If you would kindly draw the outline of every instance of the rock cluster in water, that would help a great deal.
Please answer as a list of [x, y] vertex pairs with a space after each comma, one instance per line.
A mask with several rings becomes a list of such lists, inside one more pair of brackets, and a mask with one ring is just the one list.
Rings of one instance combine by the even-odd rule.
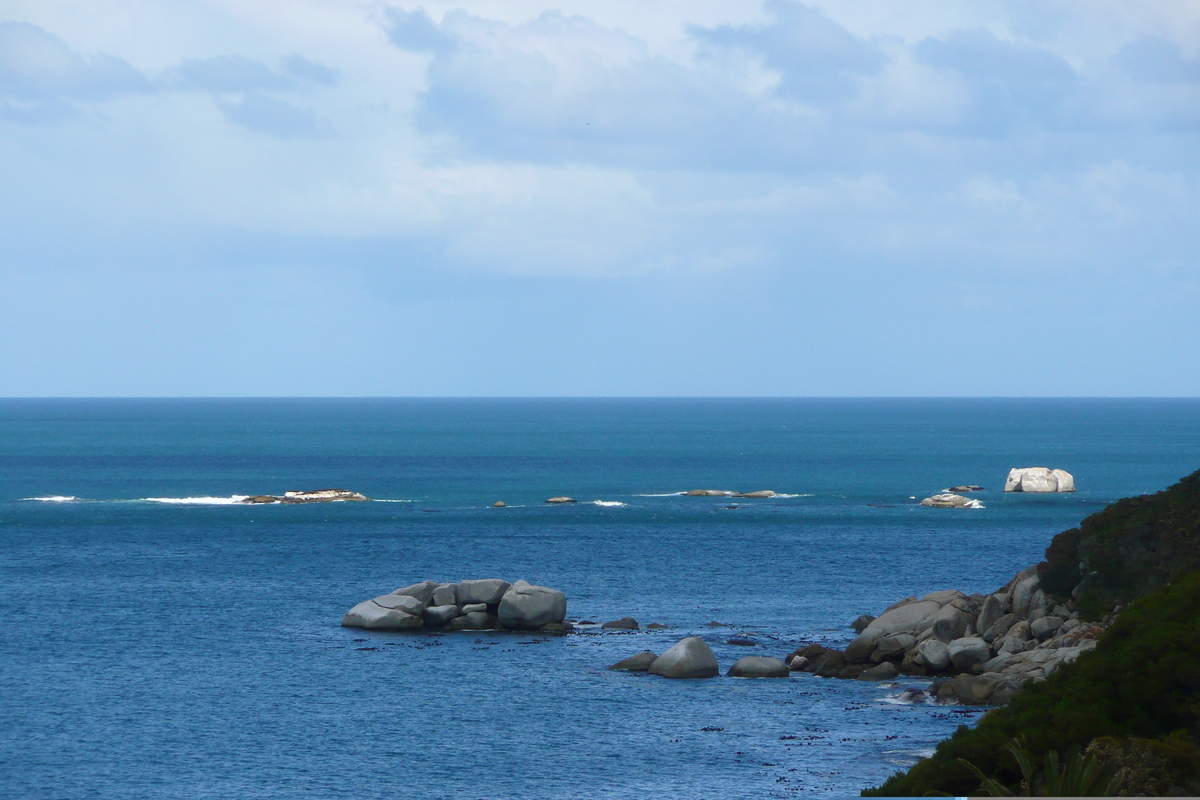
[[919, 505], [940, 508], [984, 508], [983, 504], [978, 500], [968, 498], [958, 494], [947, 492], [924, 498]]
[[266, 495], [250, 496], [238, 502], [246, 504], [258, 504], [281, 503], [287, 504], [300, 503], [315, 503], [345, 501], [366, 501], [370, 499], [359, 493], [349, 490], [341, 489], [325, 489], [321, 490], [299, 491], [287, 491], [284, 495], [278, 496]]
[[735, 498], [758, 499], [765, 499], [777, 496], [777, 492], [770, 490], [761, 490], [744, 493], [728, 490], [698, 489], [694, 489], [680, 493], [685, 496], [737, 497]]
[[[699, 637], [688, 637], [681, 640], [660, 655], [650, 651], [644, 651], [609, 666], [610, 670], [647, 673], [673, 679], [701, 679], [717, 677], [720, 673], [720, 668], [716, 657], [709, 645]], [[790, 676], [790, 669], [784, 661], [778, 658], [759, 656], [747, 656], [736, 661], [726, 674], [731, 677], [752, 678], [785, 678]]]
[[448, 583], [428, 581], [401, 588], [355, 605], [343, 618], [341, 626], [378, 630], [487, 630], [491, 629], [534, 630], [550, 633], [564, 633], [572, 629], [565, 621], [567, 604], [564, 592], [519, 580], [512, 584], [502, 579], [483, 579]]
[[1014, 468], [1010, 470], [1004, 488], [1005, 492], [1045, 493], [1062, 492], [1075, 492], [1074, 477], [1069, 473], [1060, 469], [1051, 469], [1044, 467], [1030, 467], [1028, 468]]
[[975, 705], [1006, 703], [1027, 680], [1042, 681], [1061, 665], [1073, 661], [1095, 645], [1105, 626], [1080, 622], [1078, 611], [1063, 605], [1051, 606], [1041, 588], [1037, 567], [1028, 567], [992, 595], [968, 595], [956, 590], [935, 591], [921, 598], [909, 597], [889, 607], [877, 618], [861, 617], [853, 624], [859, 635], [841, 652], [814, 643], [794, 652], [788, 659], [789, 667], [828, 677], [886, 680], [900, 674], [950, 677], [935, 688], [939, 700]]

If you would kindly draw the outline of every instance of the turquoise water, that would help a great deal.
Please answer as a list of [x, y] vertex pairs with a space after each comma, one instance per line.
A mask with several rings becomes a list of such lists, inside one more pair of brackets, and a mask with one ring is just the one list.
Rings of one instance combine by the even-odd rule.
[[[0, 409], [0, 795], [17, 798], [415, 798], [624, 797], [643, 792], [674, 798], [852, 795], [912, 762], [976, 713], [895, 700], [913, 679], [892, 686], [798, 676], [785, 681], [676, 681], [607, 672], [602, 667], [642, 649], [663, 650], [683, 635], [703, 635], [725, 667], [744, 654], [784, 655], [803, 641], [846, 642], [849, 620], [906, 596], [942, 588], [989, 592], [1040, 556], [1051, 536], [1119, 497], [1161, 489], [1200, 466], [1200, 401], [1187, 400], [379, 400], [2, 400]], [[347, 607], [415, 580], [519, 577], [565, 590], [573, 619], [635, 618], [671, 625], [667, 631], [543, 637], [481, 633], [433, 636], [364, 633], [337, 626]], [[999, 492], [1010, 466], [1067, 468], [1080, 488], [1074, 495], [1024, 496]], [[351, 488], [384, 502], [286, 506], [229, 505], [231, 496], [331, 487]], [[924, 496], [959, 482], [982, 484], [985, 510], [937, 510], [915, 505]], [[758, 501], [680, 497], [687, 488], [772, 489], [790, 496]], [[580, 504], [546, 507], [544, 498], [566, 494]], [[733, 634], [751, 634], [755, 648], [725, 644]]]

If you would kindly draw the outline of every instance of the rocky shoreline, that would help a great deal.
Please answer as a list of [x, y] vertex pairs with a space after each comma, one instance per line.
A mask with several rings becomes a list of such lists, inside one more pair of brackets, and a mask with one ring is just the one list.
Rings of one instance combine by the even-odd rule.
[[448, 583], [427, 581], [399, 588], [389, 593], [361, 602], [348, 611], [341, 622], [341, 626], [383, 631], [440, 630], [448, 631], [505, 629], [551, 633], [567, 633], [574, 627], [565, 621], [567, 606], [565, 593], [521, 580], [511, 583], [502, 579], [480, 579]]
[[1037, 565], [1018, 572], [1006, 585], [990, 595], [968, 595], [956, 590], [944, 590], [902, 600], [885, 609], [878, 617], [860, 617], [852, 624], [858, 635], [843, 651], [812, 643], [793, 652], [787, 659], [789, 667], [824, 677], [865, 680], [889, 680], [901, 675], [934, 677], [930, 692], [940, 702], [954, 702], [966, 705], [1004, 705], [1029, 681], [1040, 682], [1093, 647], [1115, 615], [1109, 614], [1098, 623], [1083, 622], [1073, 602], [1052, 605], [1042, 588]]

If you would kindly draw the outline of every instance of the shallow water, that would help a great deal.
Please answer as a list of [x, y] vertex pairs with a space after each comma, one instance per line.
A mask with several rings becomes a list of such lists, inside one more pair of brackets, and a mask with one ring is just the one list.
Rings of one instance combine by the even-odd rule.
[[[743, 654], [785, 655], [803, 641], [846, 642], [850, 618], [939, 587], [990, 592], [1040, 556], [1051, 536], [1119, 497], [1161, 489], [1200, 466], [1200, 402], [1154, 400], [0, 400], [0, 705], [0, 795], [35, 798], [379, 797], [466, 798], [662, 796], [744, 798], [816, 793], [849, 796], [909, 764], [977, 712], [893, 701], [914, 679], [893, 686], [819, 679], [675, 681], [605, 671], [602, 667], [643, 649], [661, 651], [685, 634], [703, 635], [725, 668]], [[670, 630], [549, 637], [484, 633], [419, 636], [340, 629], [340, 616], [357, 601], [412, 582], [496, 576], [563, 588], [573, 619], [607, 620], [628, 614]], [[1024, 496], [999, 492], [1010, 466], [1061, 466], [1076, 475], [1074, 495]], [[233, 496], [337, 486], [391, 502], [253, 506], [228, 504]], [[981, 483], [984, 510], [947, 510], [918, 507], [918, 499], [957, 483]], [[677, 496], [687, 488], [772, 489], [794, 496], [759, 501]], [[543, 499], [564, 493], [584, 502], [546, 507]], [[733, 634], [752, 636], [758, 647], [726, 645]]]

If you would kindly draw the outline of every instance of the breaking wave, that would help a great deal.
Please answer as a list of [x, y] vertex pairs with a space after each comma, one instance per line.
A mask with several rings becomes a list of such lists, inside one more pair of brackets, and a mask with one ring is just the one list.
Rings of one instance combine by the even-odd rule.
[[29, 497], [19, 499], [22, 501], [35, 501], [59, 503], [77, 502], [79, 498], [72, 496], [45, 496], [43, 497]]

